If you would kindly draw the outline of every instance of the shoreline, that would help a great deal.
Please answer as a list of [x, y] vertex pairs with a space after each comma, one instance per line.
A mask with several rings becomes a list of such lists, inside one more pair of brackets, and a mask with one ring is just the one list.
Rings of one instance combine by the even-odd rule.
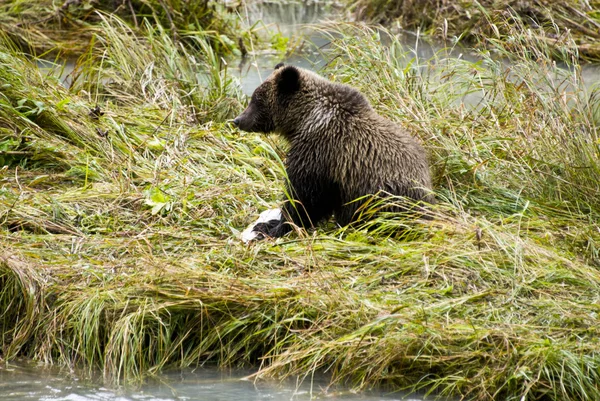
[[430, 0], [420, 1], [361, 0], [347, 2], [356, 19], [391, 26], [398, 23], [405, 30], [422, 33], [453, 43], [459, 38], [462, 43], [484, 49], [499, 43], [506, 43], [509, 49], [515, 27], [532, 30], [539, 41], [556, 50], [554, 55], [556, 59], [562, 60], [561, 47], [568, 46], [577, 50], [576, 57], [586, 61], [596, 62], [600, 61], [600, 9], [598, 5], [571, 0], [564, 2], [556, 2], [522, 1], [504, 0], [500, 2], [489, 0], [481, 0], [469, 2], [442, 2]]

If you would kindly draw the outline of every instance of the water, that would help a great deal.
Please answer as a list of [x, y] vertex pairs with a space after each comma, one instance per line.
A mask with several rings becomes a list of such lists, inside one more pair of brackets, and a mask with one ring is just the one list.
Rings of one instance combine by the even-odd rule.
[[[289, 38], [302, 50], [286, 54], [270, 51], [252, 53], [242, 59], [234, 58], [227, 60], [229, 71], [238, 78], [243, 92], [247, 95], [251, 95], [264, 79], [271, 74], [275, 65], [282, 61], [301, 67], [317, 71], [327, 63], [318, 49], [327, 47], [329, 39], [311, 29], [311, 24], [318, 24], [330, 21], [343, 21], [348, 19], [343, 7], [331, 0], [320, 1], [308, 0], [301, 0], [282, 3], [278, 0], [273, 2], [266, 0], [261, 2], [248, 2], [238, 11], [246, 27], [254, 27], [255, 31], [263, 32], [264, 40], [278, 34], [282, 37]], [[441, 45], [428, 42], [416, 35], [404, 34], [400, 39], [407, 52], [416, 58], [422, 61], [424, 65], [440, 51]], [[75, 66], [75, 59], [70, 59], [63, 62], [38, 61], [39, 68], [59, 78], [66, 87], [70, 87], [72, 78], [70, 74]], [[600, 83], [600, 63], [582, 64], [581, 71], [583, 81], [588, 88]], [[470, 55], [468, 51], [457, 48], [449, 53], [448, 57], [459, 57], [472, 61], [477, 61], [476, 57]], [[463, 102], [469, 104], [478, 104], [482, 97], [480, 94], [472, 94], [464, 97]], [[506, 61], [506, 68], [511, 64]]]
[[243, 401], [282, 400], [301, 401], [315, 399], [324, 399], [364, 401], [416, 401], [424, 399], [411, 397], [403, 398], [403, 393], [387, 394], [379, 392], [356, 394], [347, 391], [326, 389], [326, 381], [322, 380], [310, 383], [308, 379], [298, 386], [294, 380], [283, 383], [264, 381], [255, 382], [242, 379], [252, 372], [246, 371], [225, 371], [214, 368], [189, 369], [167, 372], [136, 386], [107, 387], [98, 378], [85, 379], [64, 369], [44, 367], [29, 363], [0, 364], [0, 401], [24, 401], [28, 400], [51, 401], [182, 401]]
[[[250, 95], [271, 72], [276, 64], [283, 61], [297, 66], [317, 71], [325, 65], [326, 61], [318, 50], [326, 47], [330, 40], [311, 29], [310, 24], [325, 23], [329, 21], [344, 21], [348, 18], [341, 7], [330, 1], [316, 1], [304, 0], [282, 4], [272, 3], [268, 1], [248, 5], [241, 14], [246, 26], [262, 25], [271, 33], [278, 33], [304, 43], [301, 47], [303, 51], [287, 55], [275, 54], [275, 52], [254, 54], [242, 59], [230, 60], [230, 70], [239, 78], [242, 90], [245, 94]], [[426, 61], [435, 57], [442, 48], [441, 44], [431, 43], [416, 35], [408, 33], [401, 36], [401, 41], [406, 51], [410, 53], [407, 61], [414, 57], [426, 65]], [[584, 83], [588, 88], [600, 82], [600, 63], [582, 65], [581, 74]], [[470, 54], [468, 50], [457, 47], [445, 55], [449, 57], [458, 57], [474, 62], [479, 61], [476, 57]], [[462, 100], [465, 104], [476, 105], [483, 99], [483, 94], [473, 93], [465, 96]], [[507, 69], [511, 66], [507, 59], [504, 63]]]
[[304, 3], [298, 2], [292, 2], [284, 4], [267, 2], [259, 3], [253, 3], [245, 7], [242, 16], [247, 26], [257, 25], [263, 27], [267, 33], [267, 37], [273, 34], [299, 41], [302, 51], [286, 55], [279, 54], [275, 51], [249, 55], [241, 60], [230, 60], [231, 64], [237, 65], [233, 73], [239, 78], [243, 92], [250, 96], [255, 88], [272, 72], [275, 65], [282, 61], [301, 67], [313, 70], [318, 70], [324, 65], [325, 61], [318, 51], [320, 47], [327, 45], [328, 39], [316, 33], [310, 28], [310, 24], [323, 23], [332, 20], [339, 20], [344, 18], [342, 9], [331, 2], [320, 2], [308, 1]]

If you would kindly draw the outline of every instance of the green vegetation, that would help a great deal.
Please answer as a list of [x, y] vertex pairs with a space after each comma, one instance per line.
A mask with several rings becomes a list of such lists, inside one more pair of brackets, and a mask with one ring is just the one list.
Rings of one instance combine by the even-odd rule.
[[[418, 60], [384, 31], [340, 25], [327, 28], [332, 40], [325, 76], [360, 88], [380, 112], [401, 123], [421, 138], [430, 152], [439, 203], [430, 222], [415, 221], [399, 216], [383, 216], [371, 230], [328, 227], [244, 246], [236, 235], [263, 210], [277, 205], [282, 188], [284, 144], [273, 138], [238, 132], [224, 122], [242, 110], [244, 99], [205, 36], [192, 34], [185, 39], [195, 43], [193, 52], [174, 41], [170, 32], [147, 24], [144, 37], [113, 16], [103, 16], [91, 45], [78, 61], [73, 85], [67, 90], [51, 75], [45, 75], [5, 37], [0, 44], [0, 328], [0, 356], [6, 360], [22, 355], [42, 361], [102, 370], [108, 380], [134, 379], [165, 368], [214, 362], [222, 366], [258, 366], [257, 377], [298, 375], [305, 379], [326, 370], [334, 383], [344, 382], [360, 389], [379, 385], [480, 400], [600, 400], [600, 273], [600, 135], [600, 92], [582, 83], [575, 42], [567, 39], [561, 50], [569, 68], [558, 68], [551, 58], [556, 50], [530, 30], [513, 25], [513, 51], [494, 41], [490, 42], [512, 62], [510, 68], [481, 51], [477, 62], [448, 57], [443, 51], [431, 60]], [[481, 102], [469, 105], [463, 101], [474, 97]]]
[[23, 49], [32, 50], [39, 54], [49, 51], [59, 51], [64, 54], [77, 56], [86, 49], [95, 32], [102, 27], [103, 15], [119, 16], [133, 28], [143, 28], [146, 21], [151, 21], [153, 25], [162, 26], [175, 38], [188, 33], [201, 31], [203, 35], [210, 36], [212, 45], [218, 49], [227, 52], [238, 51], [236, 43], [249, 35], [240, 30], [240, 24], [234, 8], [227, 8], [219, 2], [207, 0], [184, 1], [178, 0], [66, 0], [62, 1], [46, 0], [0, 0], [0, 30], [5, 32]]
[[539, 0], [484, 0], [448, 1], [426, 0], [422, 1], [406, 0], [348, 0], [349, 5], [358, 18], [388, 24], [397, 21], [401, 27], [410, 31], [418, 31], [445, 39], [461, 38], [469, 42], [475, 42], [485, 47], [491, 44], [494, 48], [498, 43], [506, 44], [508, 50], [512, 48], [514, 26], [523, 23], [530, 29], [537, 40], [544, 41], [550, 48], [561, 49], [570, 38], [574, 38], [578, 55], [585, 59], [599, 61], [600, 57], [600, 0], [584, 1], [573, 0], [563, 1]]

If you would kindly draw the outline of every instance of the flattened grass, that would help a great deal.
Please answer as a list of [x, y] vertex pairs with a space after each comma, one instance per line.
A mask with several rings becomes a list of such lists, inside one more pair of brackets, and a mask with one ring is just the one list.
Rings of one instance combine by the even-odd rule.
[[[1, 156], [8, 158], [0, 179], [0, 250], [1, 351], [3, 359], [23, 355], [49, 362], [103, 369], [108, 380], [134, 379], [165, 368], [216, 362], [222, 366], [259, 366], [256, 377], [332, 373], [332, 382], [345, 382], [359, 389], [379, 385], [475, 400], [567, 400], [600, 399], [598, 307], [600, 298], [598, 167], [598, 93], [583, 84], [576, 59], [564, 70], [551, 61], [549, 47], [526, 45], [537, 39], [519, 30], [521, 53], [512, 54], [510, 69], [484, 52], [476, 62], [446, 57], [442, 52], [431, 60], [417, 60], [393, 37], [383, 31], [340, 25], [327, 29], [333, 33], [326, 76], [361, 88], [380, 112], [401, 123], [421, 138], [431, 155], [439, 202], [432, 221], [408, 222], [398, 216], [381, 217], [374, 230], [327, 227], [245, 247], [235, 236], [263, 209], [277, 206], [282, 187], [284, 146], [276, 140], [236, 131], [222, 122], [242, 109], [243, 100], [217, 59], [207, 51], [193, 57], [161, 30], [150, 31], [144, 40], [135, 39], [118, 21], [108, 20], [95, 50], [80, 60], [80, 74], [69, 91], [39, 71], [5, 42], [0, 49], [0, 72], [10, 85], [0, 98]], [[479, 94], [480, 104], [463, 104], [467, 94]], [[145, 51], [127, 52], [134, 42]], [[89, 115], [98, 104], [104, 115]]]
[[96, 30], [101, 29], [101, 24], [106, 15], [119, 18], [138, 33], [143, 33], [137, 28], [144, 28], [147, 21], [151, 21], [153, 25], [163, 26], [175, 40], [188, 32], [200, 30], [211, 36], [211, 44], [218, 52], [227, 53], [237, 50], [237, 40], [247, 36], [247, 32], [242, 32], [233, 8], [228, 8], [227, 4], [205, 0], [190, 1], [168, 0], [129, 0], [119, 1], [105, 0], [85, 1], [22, 0], [18, 1], [8, 0], [0, 0], [0, 30], [4, 32], [25, 51], [40, 54], [59, 51], [61, 55], [77, 56], [86, 49]]

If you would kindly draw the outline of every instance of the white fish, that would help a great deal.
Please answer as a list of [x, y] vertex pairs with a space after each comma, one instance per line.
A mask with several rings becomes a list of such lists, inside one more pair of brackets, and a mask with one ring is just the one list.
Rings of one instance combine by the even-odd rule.
[[277, 208], [275, 209], [271, 209], [261, 212], [258, 219], [247, 227], [240, 235], [242, 241], [246, 244], [254, 240], [259, 240], [263, 238], [262, 233], [257, 232], [253, 231], [255, 226], [260, 223], [267, 223], [275, 220], [280, 221], [282, 218], [282, 214], [281, 209]]

